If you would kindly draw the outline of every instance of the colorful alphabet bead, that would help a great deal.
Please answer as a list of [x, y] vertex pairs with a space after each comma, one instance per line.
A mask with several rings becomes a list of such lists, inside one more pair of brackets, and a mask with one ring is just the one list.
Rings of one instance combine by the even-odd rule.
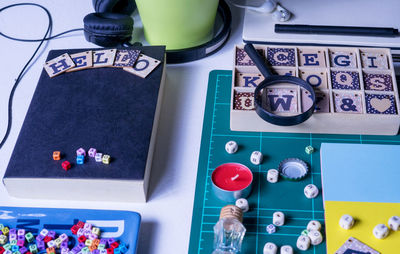
[[98, 151], [94, 148], [90, 148], [88, 152], [89, 157], [93, 157], [94, 158], [97, 152]]
[[335, 111], [335, 112], [348, 113], [361, 113], [363, 112], [362, 107], [362, 99], [360, 94], [354, 93], [334, 93]]
[[101, 153], [96, 153], [95, 157], [95, 161], [98, 162], [102, 162], [102, 160], [103, 154]]
[[71, 163], [68, 161], [64, 161], [62, 164], [62, 168], [66, 171], [70, 169], [71, 167]]
[[357, 90], [361, 89], [360, 88], [360, 80], [358, 72], [350, 71], [333, 71], [332, 70], [331, 75], [332, 88], [335, 89]]
[[111, 159], [110, 155], [104, 154], [102, 158], [102, 163], [105, 164], [109, 164], [110, 162], [110, 157]]
[[363, 78], [364, 82], [365, 90], [380, 91], [393, 91], [393, 87], [392, 76], [389, 74], [381, 74], [363, 73]]
[[235, 96], [234, 103], [234, 109], [241, 110], [253, 110], [254, 108], [254, 92], [236, 92], [235, 90], [234, 98]]
[[76, 163], [79, 165], [85, 164], [84, 163], [84, 159], [85, 159], [83, 155], [78, 155], [76, 159]]
[[272, 66], [296, 66], [295, 53], [295, 49], [293, 48], [268, 48], [267, 51], [267, 63]]
[[372, 114], [397, 114], [395, 99], [393, 95], [365, 94], [366, 104], [366, 109], [367, 113]]
[[76, 151], [76, 155], [78, 156], [81, 155], [86, 156], [86, 152], [85, 149], [81, 148], [80, 148]]
[[54, 151], [53, 154], [53, 160], [60, 160], [61, 158], [61, 152], [59, 151]]

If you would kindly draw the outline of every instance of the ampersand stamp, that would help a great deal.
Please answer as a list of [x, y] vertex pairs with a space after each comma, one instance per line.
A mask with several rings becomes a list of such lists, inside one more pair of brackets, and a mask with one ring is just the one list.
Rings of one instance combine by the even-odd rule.
[[348, 113], [359, 113], [357, 114], [363, 113], [362, 104], [362, 98], [361, 94], [357, 93], [334, 93], [335, 111], [335, 112]]

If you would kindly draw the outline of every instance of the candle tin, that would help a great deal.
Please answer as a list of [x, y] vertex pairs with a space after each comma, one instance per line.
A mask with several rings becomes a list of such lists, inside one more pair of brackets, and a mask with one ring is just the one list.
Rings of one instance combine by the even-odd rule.
[[234, 202], [240, 198], [246, 198], [250, 195], [252, 187], [253, 178], [253, 174], [250, 169], [246, 166], [242, 164], [238, 163], [227, 163], [219, 165], [213, 172], [211, 176], [212, 188], [214, 195], [220, 199], [226, 202]]

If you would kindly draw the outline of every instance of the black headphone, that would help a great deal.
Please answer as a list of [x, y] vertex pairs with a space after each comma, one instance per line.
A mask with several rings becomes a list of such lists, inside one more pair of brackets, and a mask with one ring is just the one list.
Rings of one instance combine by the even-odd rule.
[[[92, 0], [94, 8], [96, 12], [89, 14], [84, 17], [84, 33], [86, 40], [100, 46], [106, 47], [125, 46], [129, 46], [133, 30], [133, 20], [130, 16], [136, 8], [134, 0]], [[180, 63], [198, 60], [214, 53], [222, 47], [229, 37], [232, 19], [229, 7], [224, 0], [219, 0], [218, 13], [221, 16], [224, 26], [212, 40], [204, 44], [190, 48], [178, 50], [167, 50], [167, 63]]]

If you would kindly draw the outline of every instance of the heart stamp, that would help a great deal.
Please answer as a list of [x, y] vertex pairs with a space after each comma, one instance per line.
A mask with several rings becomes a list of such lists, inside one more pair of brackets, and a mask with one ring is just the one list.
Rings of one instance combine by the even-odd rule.
[[372, 114], [397, 114], [395, 99], [393, 95], [373, 94], [365, 94], [366, 104], [367, 113]]

